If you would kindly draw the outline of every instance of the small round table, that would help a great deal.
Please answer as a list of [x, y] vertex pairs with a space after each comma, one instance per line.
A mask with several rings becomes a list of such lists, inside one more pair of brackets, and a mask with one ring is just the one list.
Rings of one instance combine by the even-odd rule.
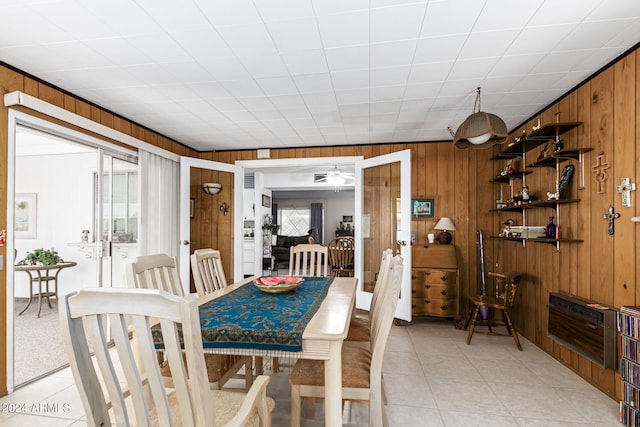
[[[77, 262], [63, 262], [52, 265], [16, 265], [13, 271], [25, 271], [29, 276], [30, 295], [28, 303], [18, 315], [23, 314], [31, 304], [34, 296], [38, 295], [38, 310], [37, 317], [40, 317], [42, 303], [42, 299], [46, 298], [49, 308], [52, 308], [50, 300], [50, 296], [58, 298], [58, 275], [62, 269], [76, 266]], [[34, 294], [34, 282], [38, 282], [38, 292]], [[53, 282], [54, 287], [52, 291], [49, 287], [49, 282]]]

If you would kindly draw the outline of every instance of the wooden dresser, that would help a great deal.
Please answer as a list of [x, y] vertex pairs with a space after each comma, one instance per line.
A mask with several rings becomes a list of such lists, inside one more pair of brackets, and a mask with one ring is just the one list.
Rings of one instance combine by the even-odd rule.
[[444, 317], [453, 317], [457, 320], [460, 320], [459, 303], [459, 277], [455, 245], [432, 244], [427, 247], [415, 244], [412, 248], [412, 316], [418, 316], [422, 315]]

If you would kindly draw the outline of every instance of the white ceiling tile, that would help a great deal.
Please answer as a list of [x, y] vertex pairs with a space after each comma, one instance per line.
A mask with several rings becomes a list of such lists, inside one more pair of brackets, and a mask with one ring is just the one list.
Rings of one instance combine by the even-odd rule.
[[253, 80], [237, 80], [233, 81], [227, 81], [221, 82], [222, 86], [234, 97], [249, 97], [262, 96], [263, 92], [259, 85]]
[[417, 39], [420, 33], [423, 19], [426, 7], [426, 3], [422, 2], [407, 5], [393, 6], [378, 8], [372, 8], [370, 15], [370, 35], [372, 43], [413, 39]]
[[127, 37], [148, 34], [161, 34], [164, 32], [161, 26], [136, 3], [128, 0], [111, 0], [108, 2], [84, 2], [84, 6], [89, 14], [93, 14], [94, 19], [98, 19], [105, 23], [114, 33], [122, 37]]
[[348, 1], [340, 0], [312, 0], [315, 13], [317, 16], [321, 16], [356, 11], [368, 11], [370, 6], [369, 0], [352, 0]]
[[575, 28], [576, 24], [562, 24], [562, 25], [527, 27], [522, 30], [508, 48], [506, 52], [507, 55], [518, 55], [540, 53], [545, 53], [555, 48], [559, 40], [563, 39]]
[[370, 113], [370, 103], [365, 103], [367, 104], [363, 104], [341, 105], [339, 107], [340, 113], [342, 117], [368, 117]]
[[429, 2], [426, 12], [424, 21], [420, 35], [420, 38], [458, 34], [468, 34], [472, 29], [484, 5], [484, 1], [472, 0], [456, 0], [458, 1]]
[[271, 22], [266, 25], [269, 33], [273, 39], [276, 46], [279, 52], [288, 52], [323, 48], [315, 18], [303, 18], [292, 20]]
[[479, 58], [457, 61], [452, 68], [449, 75], [447, 76], [449, 80], [478, 79], [482, 79], [486, 77], [495, 65], [499, 59], [499, 57], [482, 57], [484, 58]]
[[227, 98], [231, 96], [219, 82], [211, 81], [202, 81], [200, 82], [188, 83], [187, 85], [193, 92], [197, 94], [204, 99]]
[[492, 57], [501, 56], [513, 42], [520, 30], [496, 30], [498, 31], [475, 32], [471, 33], [460, 51], [459, 59], [473, 59], [485, 57]]
[[432, 37], [419, 39], [416, 48], [414, 60], [414, 63], [426, 63], [452, 61], [457, 58], [467, 38], [466, 34], [462, 35], [453, 35], [445, 37]]
[[368, 45], [363, 45], [359, 46], [354, 46], [326, 49], [325, 50], [325, 54], [328, 65], [331, 71], [340, 71], [369, 68], [370, 62], [370, 49]]
[[225, 27], [220, 27], [217, 29], [220, 35], [237, 56], [244, 57], [253, 55], [257, 52], [264, 54], [277, 53], [277, 49], [274, 44], [265, 26], [261, 24], [254, 24], [250, 25], [241, 25]]
[[635, 0], [616, 0], [614, 5], [607, 1], [598, 2], [595, 0], [590, 0], [590, 2], [597, 5], [586, 18], [587, 21], [594, 20], [601, 20], [622, 19], [634, 17], [636, 18], [640, 17], [640, 3]]
[[141, 51], [153, 62], [180, 62], [194, 60], [172, 37], [167, 34], [159, 34], [157, 35], [146, 35], [131, 37], [128, 39], [132, 46]]
[[254, 5], [253, 0], [219, 0], [215, 1], [203, 0], [193, 0], [199, 8], [206, 16], [209, 21], [216, 26], [254, 24], [261, 23], [262, 19]]
[[207, 71], [210, 76], [219, 81], [236, 80], [248, 80], [252, 77], [240, 61], [235, 58], [220, 58], [212, 56], [204, 60], [199, 60], [198, 63]]
[[261, 120], [271, 120], [282, 119], [283, 117], [278, 110], [272, 109], [269, 109], [265, 110], [252, 110], [251, 112], [256, 119]]
[[407, 84], [409, 73], [411, 71], [411, 67], [407, 65], [403, 66], [387, 67], [376, 68], [372, 68], [370, 72], [370, 84], [373, 86], [386, 86]]
[[442, 87], [443, 81], [438, 81], [436, 82], [414, 83], [409, 83], [405, 92], [405, 99], [409, 100], [422, 99], [429, 99], [437, 97]]
[[370, 93], [369, 89], [365, 88], [360, 89], [344, 90], [337, 91], [335, 92], [338, 104], [349, 104], [368, 103], [370, 98]]
[[503, 56], [497, 61], [492, 70], [492, 75], [496, 78], [500, 78], [508, 76], [521, 76], [524, 74], [528, 74], [545, 55], [545, 53], [540, 53], [538, 54]]
[[328, 92], [333, 91], [333, 87], [330, 74], [328, 73], [324, 73], [320, 74], [300, 75], [292, 77], [300, 93], [317, 92]]
[[310, 0], [254, 0], [253, 2], [256, 7], [261, 18], [266, 22], [280, 20], [296, 19], [301, 18], [314, 17], [314, 11], [312, 3]]
[[391, 86], [372, 86], [370, 89], [370, 98], [371, 102], [390, 101], [395, 101], [402, 100], [406, 89], [406, 85], [395, 85]]
[[160, 68], [173, 76], [173, 81], [178, 81], [184, 83], [203, 81], [207, 81], [211, 79], [211, 74], [199, 64], [195, 63], [192, 60], [187, 62], [181, 62], [163, 63], [156, 67]]
[[311, 118], [312, 116], [308, 109], [304, 108], [279, 108], [278, 112], [279, 111], [282, 116], [288, 120], [307, 118]]
[[414, 54], [416, 50], [416, 40], [411, 40], [409, 41], [403, 41], [380, 43], [372, 44], [370, 50], [370, 65], [372, 68], [381, 67], [386, 67], [406, 65], [410, 65], [413, 61]]
[[303, 99], [300, 95], [277, 95], [273, 96], [269, 96], [274, 106], [280, 110], [291, 108], [306, 109], [307, 107]]
[[446, 79], [455, 63], [454, 61], [440, 62], [420, 64], [414, 64], [411, 69], [408, 82], [411, 84], [431, 82], [441, 82]]
[[328, 91], [326, 92], [303, 93], [302, 96], [308, 108], [312, 108], [315, 106], [327, 106], [336, 105], [337, 103], [334, 91]]
[[132, 45], [127, 39], [120, 37], [115, 37], [113, 38], [108, 38], [88, 40], [84, 41], [84, 44], [96, 52], [98, 52], [111, 63], [121, 66], [153, 62], [146, 56], [144, 52]]
[[[236, 54], [232, 51], [226, 42], [214, 28], [199, 28], [187, 31], [173, 32], [170, 36], [188, 53], [196, 60], [210, 59], [214, 51], [216, 59], [236, 58]], [[206, 43], [202, 42], [206, 39]]]
[[297, 94], [298, 90], [292, 78], [288, 76], [284, 76], [282, 77], [258, 78], [255, 79], [258, 84], [259, 84], [263, 91], [267, 96]]
[[[210, 26], [210, 23], [202, 12], [193, 1], [183, 1], [179, 2], [169, 1], [145, 0], [136, 0], [136, 3], [155, 21], [162, 26], [162, 28], [170, 32], [176, 31], [189, 30], [195, 28], [201, 28]], [[76, 2], [78, 8], [88, 2]]]
[[328, 69], [324, 52], [317, 48], [316, 50], [300, 51], [289, 53], [283, 53], [281, 56], [287, 67], [290, 74], [294, 75], [301, 74], [316, 74], [328, 72]]
[[250, 75], [255, 79], [274, 77], [279, 77], [288, 75], [287, 69], [279, 54], [259, 54], [246, 57], [239, 58], [239, 60]]
[[365, 44], [369, 44], [369, 10], [361, 11], [343, 13], [345, 14], [320, 16], [318, 19], [318, 24], [324, 48], [340, 47]]
[[399, 113], [401, 105], [401, 101], [383, 101], [381, 102], [371, 102], [370, 107], [370, 115], [390, 114], [394, 113], [393, 114], [397, 115]]
[[528, 0], [524, 2], [496, 0], [487, 0], [473, 28], [473, 31], [489, 31], [502, 29], [519, 28], [527, 24], [532, 14], [543, 4], [544, 0]]
[[365, 87], [369, 88], [369, 70], [349, 70], [347, 71], [339, 71], [331, 73], [335, 90], [344, 90], [364, 88]]
[[602, 47], [619, 32], [619, 25], [613, 25], [606, 21], [597, 21], [595, 22], [587, 22], [575, 28], [562, 40], [556, 45], [555, 50], [567, 50], [597, 48]]

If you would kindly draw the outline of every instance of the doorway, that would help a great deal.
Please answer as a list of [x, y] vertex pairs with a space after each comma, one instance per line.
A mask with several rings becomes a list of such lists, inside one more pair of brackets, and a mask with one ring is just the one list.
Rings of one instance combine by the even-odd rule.
[[[10, 123], [10, 144], [14, 148], [10, 157], [9, 182], [13, 205], [9, 207], [9, 224], [14, 224], [7, 241], [10, 251], [15, 252], [15, 259], [7, 262], [9, 282], [7, 287], [9, 320], [7, 324], [8, 364], [8, 390], [25, 385], [65, 366], [68, 362], [65, 350], [58, 332], [57, 298], [43, 299], [41, 304], [36, 296], [26, 309], [30, 296], [38, 292], [37, 281], [31, 289], [28, 272], [13, 271], [13, 264], [22, 262], [27, 254], [38, 249], [55, 250], [63, 260], [76, 263], [73, 267], [61, 270], [58, 276], [58, 295], [62, 296], [86, 286], [124, 286], [124, 264], [137, 255], [138, 203], [138, 173], [136, 153], [112, 148], [103, 142], [23, 114]], [[53, 281], [48, 290], [54, 290]]]

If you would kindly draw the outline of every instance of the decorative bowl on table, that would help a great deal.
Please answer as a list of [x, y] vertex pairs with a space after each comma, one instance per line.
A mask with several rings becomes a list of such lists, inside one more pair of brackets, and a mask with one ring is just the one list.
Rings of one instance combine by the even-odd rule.
[[254, 285], [263, 292], [272, 293], [283, 293], [292, 291], [298, 287], [304, 282], [304, 278], [296, 276], [265, 276], [254, 280]]

